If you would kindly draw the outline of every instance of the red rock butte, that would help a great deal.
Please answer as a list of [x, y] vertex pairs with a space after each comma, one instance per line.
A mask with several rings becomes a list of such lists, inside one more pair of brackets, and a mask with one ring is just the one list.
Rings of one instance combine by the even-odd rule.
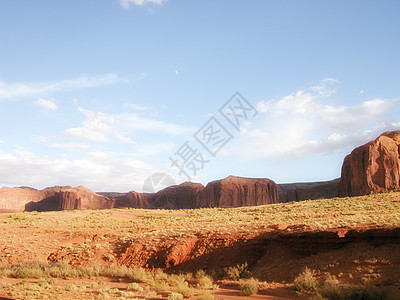
[[343, 197], [348, 196], [355, 196], [364, 195], [376, 192], [396, 189], [400, 188], [400, 131], [392, 131], [381, 134], [377, 139], [355, 149], [345, 159], [342, 167], [341, 180], [339, 186], [339, 196]]
[[273, 180], [265, 178], [247, 178], [232, 176], [211, 182], [204, 186], [199, 183], [188, 182], [168, 187], [155, 193], [140, 193], [133, 191], [126, 193], [96, 193], [82, 186], [75, 188], [67, 186], [59, 186], [38, 190], [28, 187], [10, 188], [4, 187], [0, 189], [0, 212], [65, 210], [82, 209], [104, 209], [129, 207], [138, 208], [189, 209], [207, 207], [230, 207], [251, 206], [314, 199], [364, 195], [376, 192], [396, 189], [400, 189], [400, 131], [383, 132], [377, 139], [355, 149], [343, 161], [341, 178], [329, 181], [304, 183], [276, 184]]

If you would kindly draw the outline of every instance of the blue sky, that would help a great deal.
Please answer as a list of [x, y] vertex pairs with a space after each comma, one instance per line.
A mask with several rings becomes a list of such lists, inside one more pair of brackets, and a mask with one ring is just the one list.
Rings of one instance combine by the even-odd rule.
[[[327, 180], [339, 177], [343, 158], [354, 148], [389, 130], [400, 129], [400, 60], [399, 1], [255, 1], [113, 0], [27, 1], [0, 1], [0, 95], [0, 186], [31, 186], [37, 188], [55, 185], [83, 185], [96, 191], [141, 191], [146, 178], [156, 172], [168, 172], [178, 183], [187, 180], [183, 172], [171, 167], [171, 159], [179, 159], [183, 145], [189, 145], [198, 167], [195, 174], [188, 164], [184, 166], [191, 179], [203, 183], [230, 175], [271, 178], [278, 183]], [[212, 117], [232, 136], [212, 157], [194, 136]], [[241, 120], [238, 131], [218, 110], [238, 91], [255, 109]]]

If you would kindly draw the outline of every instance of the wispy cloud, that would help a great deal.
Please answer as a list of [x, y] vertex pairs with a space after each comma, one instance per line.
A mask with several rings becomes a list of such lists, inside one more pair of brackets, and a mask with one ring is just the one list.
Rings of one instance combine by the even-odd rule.
[[0, 80], [0, 99], [9, 99], [32, 96], [41, 95], [53, 92], [62, 91], [74, 90], [78, 89], [95, 87], [107, 85], [112, 85], [123, 82], [128, 82], [129, 80], [124, 78], [120, 78], [117, 74], [112, 73], [101, 76], [83, 76], [75, 78], [43, 83], [8, 83]]
[[144, 112], [145, 111], [150, 111], [155, 110], [155, 108], [151, 106], [146, 106], [138, 104], [132, 103], [124, 103], [123, 106], [124, 109], [130, 109], [136, 111]]
[[69, 185], [74, 186], [83, 185], [95, 191], [125, 191], [134, 190], [141, 191], [144, 182], [146, 178], [158, 169], [158, 167], [135, 159], [130, 157], [122, 157], [115, 153], [105, 152], [90, 152], [85, 156], [78, 159], [56, 158], [40, 155], [22, 149], [18, 149], [11, 153], [0, 153], [0, 182], [5, 185], [26, 185], [38, 188], [55, 185]]
[[147, 132], [149, 131], [165, 133], [173, 135], [189, 132], [190, 128], [160, 120], [144, 117], [137, 113], [129, 113], [113, 114], [85, 109], [78, 106], [78, 110], [85, 118], [80, 126], [69, 128], [61, 132], [56, 136], [46, 140], [57, 138], [83, 140], [97, 142], [108, 142], [112, 139], [116, 139], [123, 143], [136, 143], [128, 136], [140, 132]]
[[88, 140], [98, 142], [108, 142], [110, 137], [114, 137], [126, 143], [135, 143], [131, 139], [127, 137], [116, 129], [118, 120], [117, 121], [117, 116], [111, 114], [84, 109], [82, 107], [78, 107], [78, 111], [84, 115], [85, 119], [80, 127], [70, 128], [60, 133], [58, 136], [64, 138], [70, 138], [75, 139]]
[[58, 106], [53, 101], [44, 99], [43, 98], [39, 98], [35, 103], [40, 106], [48, 110], [57, 110], [58, 108]]
[[310, 88], [299, 90], [278, 100], [260, 101], [256, 106], [261, 115], [241, 131], [232, 151], [242, 157], [252, 158], [269, 157], [300, 157], [311, 154], [326, 154], [336, 150], [353, 148], [374, 138], [385, 130], [400, 129], [399, 117], [389, 115], [396, 106], [398, 99], [371, 99], [352, 106], [328, 104], [329, 98], [336, 92], [336, 88], [339, 82], [333, 79], [325, 79], [318, 85]]
[[129, 9], [131, 5], [142, 6], [149, 4], [151, 4], [162, 5], [163, 3], [169, 1], [167, 0], [120, 0], [119, 2], [122, 8], [123, 7], [125, 9]]

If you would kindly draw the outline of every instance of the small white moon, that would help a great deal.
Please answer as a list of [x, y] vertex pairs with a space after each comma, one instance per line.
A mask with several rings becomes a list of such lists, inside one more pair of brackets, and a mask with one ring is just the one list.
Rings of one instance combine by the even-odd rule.
[[175, 70], [175, 74], [178, 75], [179, 75], [179, 74], [178, 70]]

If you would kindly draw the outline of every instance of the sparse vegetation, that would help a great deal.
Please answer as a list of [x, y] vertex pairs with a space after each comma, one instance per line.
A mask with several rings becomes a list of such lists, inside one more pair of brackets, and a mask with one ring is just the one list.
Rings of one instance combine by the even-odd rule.
[[234, 266], [226, 268], [225, 271], [225, 276], [227, 279], [236, 280], [248, 278], [251, 276], [250, 270], [249, 272], [248, 267], [247, 261], [246, 263], [239, 265]]
[[172, 293], [168, 295], [168, 300], [180, 300], [184, 298], [182, 294], [175, 292]]
[[211, 291], [209, 290], [205, 290], [201, 291], [196, 299], [199, 300], [214, 300], [215, 298]]
[[[192, 210], [148, 210], [126, 209], [115, 210], [11, 213], [0, 214], [0, 243], [2, 247], [0, 254], [0, 277], [19, 279], [14, 285], [1, 284], [0, 289], [9, 293], [19, 291], [20, 295], [14, 297], [35, 299], [35, 295], [45, 291], [52, 293], [60, 288], [54, 279], [77, 281], [91, 279], [85, 284], [76, 284], [77, 290], [66, 291], [63, 282], [62, 293], [81, 293], [87, 295], [94, 291], [101, 297], [145, 297], [149, 293], [179, 293], [186, 297], [195, 297], [199, 299], [213, 299], [212, 289], [216, 289], [226, 279], [238, 284], [240, 280], [264, 274], [275, 274], [269, 271], [262, 273], [259, 268], [282, 268], [295, 271], [310, 266], [319, 272], [303, 273], [296, 278], [294, 285], [296, 289], [322, 298], [359, 299], [374, 297], [389, 299], [393, 293], [389, 288], [375, 286], [388, 278], [382, 270], [392, 262], [390, 254], [399, 252], [397, 246], [382, 249], [382, 255], [376, 255], [376, 248], [363, 248], [363, 252], [341, 253], [348, 267], [344, 269], [337, 263], [337, 257], [325, 255], [323, 263], [315, 260], [317, 256], [297, 261], [278, 260], [276, 265], [256, 265], [251, 261], [252, 273], [247, 263], [233, 264], [229, 255], [221, 255], [221, 269], [215, 269], [202, 262], [196, 267], [207, 269], [194, 274], [168, 275], [161, 271], [150, 272], [138, 267], [129, 268], [120, 264], [154, 267], [146, 264], [150, 256], [159, 260], [158, 251], [178, 249], [170, 255], [174, 259], [180, 252], [180, 243], [191, 252], [187, 255], [197, 259], [205, 255], [215, 245], [207, 241], [222, 241], [223, 247], [228, 247], [237, 242], [242, 248], [264, 234], [296, 234], [304, 232], [330, 231], [342, 237], [351, 229], [363, 228], [367, 229], [400, 228], [400, 192], [391, 192], [360, 197], [327, 199], [260, 206], [223, 209], [219, 208], [208, 208]], [[98, 277], [117, 279], [126, 285], [126, 290], [105, 288]], [[136, 246], [141, 248], [142, 261], [131, 260], [122, 262], [122, 257]], [[347, 284], [344, 282], [359, 282], [363, 276], [375, 284]], [[47, 257], [52, 261], [28, 261], [36, 256]], [[337, 277], [324, 275], [333, 268]], [[271, 282], [275, 279], [257, 277]], [[35, 283], [21, 280], [36, 279]], [[293, 282], [294, 272], [288, 282]], [[317, 286], [317, 279], [321, 281], [321, 285]], [[197, 241], [193, 247], [190, 241]]]
[[259, 288], [259, 284], [258, 281], [252, 278], [251, 279], [243, 280], [240, 284], [240, 295], [243, 296], [250, 296], [258, 293]]
[[198, 270], [200, 271], [196, 272], [195, 278], [196, 278], [198, 286], [204, 288], [212, 288], [213, 286], [213, 280], [211, 276], [206, 275], [206, 273], [202, 270]]
[[310, 291], [312, 292], [316, 290], [318, 286], [318, 282], [315, 277], [315, 273], [314, 271], [309, 269], [310, 268], [306, 268], [303, 272], [296, 277], [294, 281], [294, 286], [296, 290], [301, 292]]

